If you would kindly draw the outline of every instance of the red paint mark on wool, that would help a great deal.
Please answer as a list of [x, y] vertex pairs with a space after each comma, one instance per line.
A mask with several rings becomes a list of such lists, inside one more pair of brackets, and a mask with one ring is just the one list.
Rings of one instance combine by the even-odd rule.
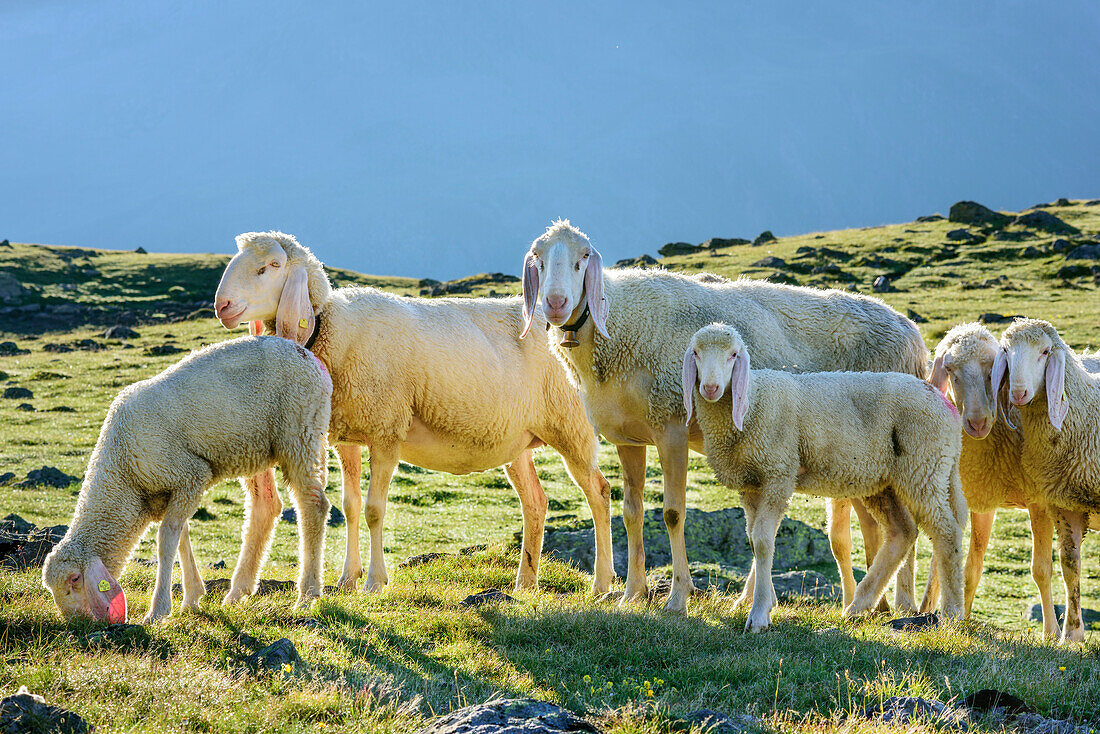
[[939, 395], [940, 399], [944, 404], [956, 418], [960, 418], [959, 412], [956, 406], [943, 394], [936, 390], [937, 395]]

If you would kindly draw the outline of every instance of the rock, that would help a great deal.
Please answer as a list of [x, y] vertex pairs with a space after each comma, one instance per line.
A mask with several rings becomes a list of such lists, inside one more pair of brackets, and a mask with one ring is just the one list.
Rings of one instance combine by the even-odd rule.
[[1084, 244], [1075, 248], [1066, 255], [1066, 260], [1073, 260], [1077, 259], [1086, 260], [1100, 260], [1100, 244]]
[[946, 725], [965, 729], [968, 725], [968, 715], [966, 711], [954, 708], [940, 701], [906, 696], [892, 696], [882, 701], [874, 703], [863, 709], [862, 714], [865, 719], [880, 718], [882, 723], [904, 726], [921, 722], [933, 722], [941, 726]]
[[280, 520], [284, 522], [291, 523], [296, 523], [297, 520], [296, 515], [296, 511], [294, 507], [286, 507], [282, 512], [280, 516]]
[[840, 588], [830, 582], [822, 575], [814, 571], [796, 571], [777, 574], [773, 574], [773, 585], [777, 595], [781, 598], [791, 599], [800, 597], [823, 601], [841, 600], [842, 596]]
[[494, 588], [485, 590], [468, 596], [461, 602], [461, 606], [470, 607], [478, 607], [486, 604], [504, 602], [511, 602], [516, 600], [512, 597]]
[[186, 351], [186, 350], [170, 343], [167, 343], [159, 345], [154, 345], [146, 348], [145, 353], [152, 356], [160, 356], [176, 354]]
[[328, 527], [337, 527], [345, 524], [346, 520], [344, 515], [340, 509], [334, 505], [330, 505], [329, 517], [327, 523]]
[[50, 551], [64, 536], [68, 529], [65, 525], [40, 528], [16, 515], [11, 514], [0, 520], [0, 567], [7, 569], [20, 570], [41, 565]]
[[519, 281], [519, 277], [501, 273], [483, 273], [437, 284], [432, 286], [421, 288], [420, 295], [438, 296], [469, 293], [477, 286], [486, 285], [515, 283]]
[[752, 246], [760, 246], [775, 241], [777, 239], [770, 230], [765, 230], [752, 241]]
[[872, 285], [872, 290], [877, 293], [881, 293], [896, 292], [897, 289], [893, 287], [889, 280], [886, 276], [880, 275], [874, 281]]
[[0, 731], [4, 734], [15, 734], [23, 732], [42, 732], [46, 734], [82, 734], [95, 731], [95, 727], [84, 720], [76, 713], [56, 706], [46, 704], [43, 697], [29, 693], [27, 686], [22, 686], [15, 695], [0, 700]]
[[1013, 219], [1012, 224], [1033, 229], [1037, 229], [1054, 234], [1080, 234], [1080, 229], [1068, 224], [1058, 217], [1046, 211], [1040, 210], [1024, 213]]
[[1014, 317], [988, 312], [987, 313], [983, 313], [978, 316], [978, 322], [985, 324], [997, 324], [1008, 323], [1012, 321]]
[[21, 284], [11, 272], [0, 272], [0, 302], [11, 305], [16, 305], [20, 303], [22, 298], [30, 294], [30, 291]]
[[701, 247], [712, 250], [750, 244], [750, 240], [739, 238], [711, 238], [702, 243]]
[[1065, 239], [1059, 238], [1052, 241], [1050, 245], [1050, 251], [1056, 253], [1061, 253], [1070, 250], [1074, 247], [1073, 243]]
[[459, 554], [463, 556], [473, 555], [473, 554], [487, 550], [488, 546], [487, 544], [477, 544], [466, 547], [460, 549]]
[[1080, 264], [1068, 265], [1059, 269], [1055, 274], [1055, 277], [1065, 280], [1082, 277], [1087, 277], [1091, 275], [1100, 274], [1100, 265], [1091, 266]]
[[922, 323], [927, 323], [928, 320], [922, 316], [913, 309], [909, 308], [906, 313], [907, 317], [915, 323], [919, 324]]
[[126, 340], [136, 338], [140, 335], [136, 330], [122, 325], [117, 325], [109, 328], [103, 333], [103, 337], [107, 339], [118, 340]]
[[751, 264], [754, 267], [780, 268], [784, 268], [788, 265], [783, 259], [773, 256], [768, 256]]
[[[747, 573], [752, 561], [752, 555], [745, 531], [744, 512], [739, 506], [710, 512], [688, 507], [684, 524], [688, 557], [697, 563], [716, 564]], [[786, 517], [782, 520], [777, 534], [773, 567], [778, 572], [833, 562], [829, 541], [824, 531]], [[590, 574], [593, 570], [594, 546], [593, 531], [590, 526], [582, 529], [546, 527], [542, 554], [570, 561]], [[671, 552], [661, 509], [651, 509], [644, 514], [643, 533], [647, 569], [671, 564]], [[626, 538], [621, 516], [612, 520], [613, 557], [616, 568], [627, 568]]]
[[246, 663], [252, 668], [256, 670], [264, 669], [275, 672], [281, 671], [284, 665], [294, 665], [302, 661], [292, 642], [287, 638], [282, 638], [246, 658]]
[[192, 516], [193, 520], [205, 522], [214, 520], [218, 517], [214, 513], [210, 512], [206, 507], [201, 507], [196, 510]]
[[41, 469], [29, 471], [25, 480], [17, 485], [22, 488], [26, 488], [42, 486], [46, 486], [54, 488], [64, 488], [81, 481], [79, 477], [68, 475], [54, 467], [44, 466]]
[[634, 258], [629, 258], [621, 260], [615, 263], [615, 267], [621, 268], [626, 267], [651, 267], [659, 265], [658, 261], [650, 255], [644, 254]]
[[703, 247], [690, 244], [686, 242], [672, 242], [664, 245], [658, 249], [658, 253], [663, 257], [682, 255], [695, 253], [701, 251]]
[[1004, 713], [1011, 714], [1034, 713], [1033, 709], [1026, 704], [1023, 700], [1011, 694], [991, 689], [982, 689], [968, 696], [962, 701], [962, 705], [972, 710], [984, 712], [989, 712], [999, 709]]
[[951, 230], [946, 233], [946, 238], [951, 241], [957, 241], [971, 243], [976, 243], [984, 241], [985, 238], [974, 234], [966, 229], [954, 229], [956, 230]]
[[996, 228], [1000, 228], [1007, 225], [1012, 221], [1011, 217], [992, 210], [973, 201], [961, 201], [954, 204], [950, 209], [948, 219], [952, 222], [975, 225], [990, 225]]
[[776, 271], [766, 276], [766, 280], [773, 283], [792, 285], [799, 285], [799, 282], [797, 278], [790, 274], [779, 271]]
[[1032, 245], [1029, 245], [1021, 250], [1019, 254], [1020, 258], [1026, 258], [1030, 259], [1042, 257], [1044, 253], [1038, 248]]
[[669, 721], [672, 731], [696, 731], [708, 734], [738, 734], [749, 731], [759, 724], [759, 720], [754, 716], [747, 714], [736, 715], [732, 718], [723, 713], [708, 709], [700, 709], [686, 715], [682, 718]]
[[11, 483], [11, 481], [15, 478], [15, 474], [12, 472], [5, 472], [2, 474], [0, 474], [0, 486], [4, 486]]
[[138, 254], [147, 254], [147, 252], [143, 247], [139, 246], [139, 247], [135, 248], [134, 252]]
[[1093, 734], [1097, 731], [1092, 724], [1075, 724], [1070, 721], [1050, 718], [1032, 713], [1024, 713], [1016, 716], [1012, 722], [1014, 731], [1030, 734]]
[[148, 646], [150, 639], [148, 632], [141, 624], [115, 623], [90, 633], [83, 639], [83, 644], [88, 647], [108, 647], [125, 651], [142, 649]]
[[69, 346], [56, 343], [48, 343], [43, 346], [43, 351], [50, 353], [65, 353], [72, 352], [73, 348]]
[[485, 703], [464, 707], [436, 719], [416, 733], [420, 734], [600, 734], [598, 729], [569, 711], [551, 703], [529, 699], [497, 699]]
[[18, 410], [25, 412], [32, 412], [36, 410], [33, 405], [29, 403], [22, 403], [15, 407]]
[[15, 342], [9, 341], [0, 342], [0, 356], [19, 356], [29, 354], [29, 350], [19, 348]]
[[1065, 197], [1061, 197], [1054, 202], [1052, 206], [1060, 207], [1064, 207], [1071, 206], [1072, 202]]
[[994, 233], [993, 238], [996, 241], [1005, 241], [1018, 242], [1031, 239], [1034, 239], [1038, 236], [1032, 232], [1025, 230], [1014, 231], [1004, 230], [999, 230]]
[[430, 563], [441, 558], [449, 558], [454, 554], [438, 552], [427, 553], [411, 556], [398, 564], [398, 568], [409, 567], [413, 567]]
[[[1082, 620], [1086, 629], [1093, 629], [1100, 621], [1100, 612], [1090, 609], [1082, 607]], [[1042, 623], [1042, 608], [1040, 603], [1035, 603], [1025, 607], [1024, 618]], [[1054, 608], [1060, 626], [1064, 625], [1065, 605], [1055, 605]]]
[[924, 223], [942, 221], [945, 219], [943, 216], [937, 213], [938, 214], [920, 216], [916, 218], [915, 222]]
[[209, 564], [209, 568], [216, 570], [225, 570], [228, 566], [227, 562], [223, 559], [216, 562]]
[[885, 626], [889, 626], [893, 631], [915, 631], [938, 626], [940, 622], [938, 615], [934, 613], [920, 614], [914, 616], [894, 619], [887, 622]]

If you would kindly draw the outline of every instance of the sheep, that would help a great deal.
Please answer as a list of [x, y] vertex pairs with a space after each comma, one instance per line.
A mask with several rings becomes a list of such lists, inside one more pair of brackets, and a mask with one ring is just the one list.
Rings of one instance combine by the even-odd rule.
[[1060, 562], [1067, 599], [1061, 643], [1084, 641], [1084, 629], [1081, 616], [1079, 579], [1080, 547], [1084, 534], [1090, 527], [1090, 513], [1100, 513], [1100, 375], [1089, 372], [1078, 355], [1068, 346], [1049, 322], [1035, 319], [1018, 319], [1001, 334], [1001, 349], [994, 363], [991, 377], [992, 385], [999, 387], [1007, 372], [1006, 392], [1012, 405], [1018, 410], [1023, 441], [1021, 460], [1027, 480], [1034, 485], [1035, 492], [1044, 499], [1057, 526]]
[[[684, 611], [691, 588], [683, 528], [688, 450], [702, 451], [702, 436], [696, 425], [685, 426], [679, 381], [681, 356], [691, 336], [701, 326], [723, 320], [739, 328], [761, 366], [791, 370], [847, 370], [898, 371], [922, 377], [927, 373], [927, 349], [914, 323], [876, 299], [861, 295], [742, 279], [732, 282], [716, 277], [690, 277], [657, 269], [603, 269], [601, 256], [585, 234], [565, 220], [558, 220], [531, 244], [525, 258], [522, 283], [526, 334], [534, 325], [537, 304], [551, 325], [547, 337], [580, 392], [598, 432], [617, 447], [624, 478], [624, 519], [628, 540], [628, 569], [624, 601], [647, 595], [642, 532], [646, 445], [656, 445], [664, 476], [664, 517], [672, 548], [674, 577], [666, 609]], [[851, 571], [848, 503], [840, 501], [831, 512], [830, 532], [848, 603], [856, 585]], [[900, 608], [914, 610], [912, 562], [899, 576], [896, 602]], [[857, 501], [869, 557], [880, 542], [868, 514]]]
[[963, 589], [961, 544], [966, 505], [961, 491], [958, 464], [961, 447], [959, 412], [926, 382], [910, 375], [864, 372], [792, 373], [751, 368], [750, 353], [736, 328], [716, 323], [696, 331], [682, 359], [682, 398], [689, 422], [698, 384], [698, 422], [703, 434], [707, 460], [719, 482], [741, 493], [754, 560], [745, 591], [753, 596], [745, 631], [766, 630], [776, 598], [771, 576], [776, 531], [794, 493], [861, 499], [886, 531], [886, 540], [844, 612], [848, 618], [873, 608], [916, 536], [913, 518], [930, 535], [943, 584], [942, 605], [944, 615], [957, 619], [963, 612]]
[[[326, 482], [325, 435], [329, 423], [332, 382], [321, 364], [303, 348], [283, 338], [243, 337], [196, 351], [160, 374], [126, 387], [111, 404], [85, 474], [71, 526], [43, 564], [43, 581], [66, 619], [79, 615], [119, 622], [126, 619], [126, 596], [117, 581], [131, 553], [150, 523], [158, 520], [156, 580], [145, 624], [157, 621], [171, 614], [171, 575], [178, 547], [181, 552], [185, 593], [184, 608], [195, 608], [204, 590], [190, 545], [186, 525], [207, 488], [228, 477], [255, 475], [277, 463], [282, 469], [298, 507], [301, 565], [298, 586], [300, 606], [321, 595], [324, 531], [330, 505], [324, 493]], [[273, 484], [247, 483], [251, 497], [243, 548], [226, 598], [227, 604], [253, 592], [275, 519], [262, 508], [278, 501]]]
[[548, 444], [562, 455], [571, 478], [584, 492], [594, 519], [596, 551], [593, 590], [606, 593], [614, 577], [610, 528], [610, 487], [596, 464], [597, 442], [583, 405], [547, 345], [517, 338], [523, 318], [520, 298], [427, 299], [397, 296], [374, 288], [332, 288], [320, 261], [290, 234], [250, 232], [237, 237], [238, 252], [225, 269], [215, 297], [216, 313], [224, 327], [234, 329], [241, 321], [261, 321], [266, 331], [295, 339], [313, 351], [330, 370], [334, 384], [330, 439], [337, 447], [343, 478], [343, 507], [348, 526], [347, 549], [339, 586], [352, 589], [363, 572], [359, 551], [361, 445], [369, 446], [370, 477], [365, 515], [370, 537], [370, 556], [364, 591], [379, 591], [388, 583], [382, 540], [388, 486], [399, 461], [460, 475], [503, 466], [520, 499], [523, 518], [522, 550], [515, 588], [536, 588], [547, 502], [532, 460], [532, 449]]

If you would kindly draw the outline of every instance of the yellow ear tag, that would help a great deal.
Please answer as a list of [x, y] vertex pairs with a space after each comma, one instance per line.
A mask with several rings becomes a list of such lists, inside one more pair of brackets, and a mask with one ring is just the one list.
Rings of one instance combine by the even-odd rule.
[[99, 581], [98, 587], [99, 591], [105, 593], [110, 591], [110, 583], [104, 579]]
[[308, 327], [308, 320], [304, 317], [300, 319], [298, 323], [298, 327], [303, 329]]

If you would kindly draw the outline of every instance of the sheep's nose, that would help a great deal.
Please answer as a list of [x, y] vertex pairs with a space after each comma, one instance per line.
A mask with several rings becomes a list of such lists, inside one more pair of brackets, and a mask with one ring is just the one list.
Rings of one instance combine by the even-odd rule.
[[719, 386], [716, 384], [704, 384], [701, 389], [705, 397], [713, 399], [717, 397], [719, 392]]
[[547, 295], [546, 298], [547, 305], [554, 310], [561, 310], [565, 306], [567, 298], [563, 295]]
[[967, 419], [967, 424], [970, 430], [971, 435], [979, 436], [983, 436], [988, 432], [990, 420], [987, 416], [980, 419]]
[[1024, 405], [1028, 402], [1029, 396], [1029, 391], [1026, 389], [1015, 389], [1011, 391], [1011, 399], [1012, 403], [1019, 406]]
[[217, 299], [215, 303], [215, 312], [216, 316], [220, 316], [225, 311], [229, 310], [233, 304], [232, 300], [227, 298]]

